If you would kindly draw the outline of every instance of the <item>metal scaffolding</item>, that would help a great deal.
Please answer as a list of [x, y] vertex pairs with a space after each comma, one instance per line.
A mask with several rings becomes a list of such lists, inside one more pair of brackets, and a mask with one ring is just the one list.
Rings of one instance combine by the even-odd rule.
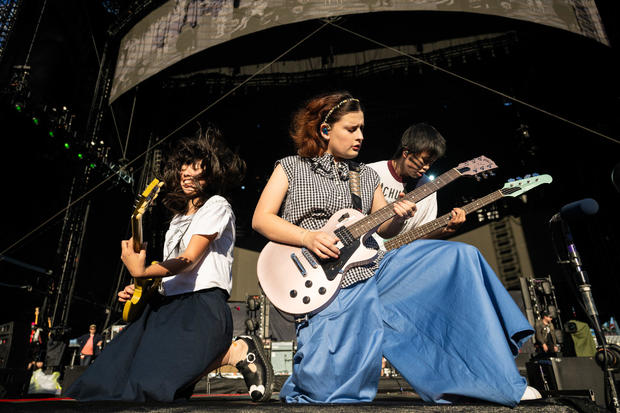
[[20, 0], [0, 0], [0, 61], [2, 61], [7, 44], [12, 32], [20, 10], [22, 1]]

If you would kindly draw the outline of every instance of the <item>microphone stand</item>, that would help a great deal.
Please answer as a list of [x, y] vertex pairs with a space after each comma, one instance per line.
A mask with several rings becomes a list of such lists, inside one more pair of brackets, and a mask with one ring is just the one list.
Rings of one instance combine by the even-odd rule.
[[592, 322], [595, 333], [603, 348], [604, 362], [602, 368], [609, 393], [609, 399], [606, 400], [608, 408], [613, 409], [616, 413], [620, 413], [620, 404], [617, 393], [613, 371], [609, 366], [606, 338], [602, 330], [587, 273], [582, 266], [581, 260], [568, 225], [561, 218], [558, 213], [551, 218], [551, 223], [559, 224], [566, 243], [568, 256], [568, 260], [559, 262], [563, 264], [569, 264], [574, 272], [576, 282], [582, 298], [584, 309]]

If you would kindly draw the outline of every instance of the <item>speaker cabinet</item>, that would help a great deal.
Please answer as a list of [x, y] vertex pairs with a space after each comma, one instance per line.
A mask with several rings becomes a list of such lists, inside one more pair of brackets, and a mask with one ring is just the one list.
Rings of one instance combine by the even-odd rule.
[[520, 218], [512, 217], [506, 217], [496, 222], [492, 222], [465, 233], [461, 233], [448, 239], [448, 240], [463, 242], [477, 247], [486, 260], [495, 272], [500, 280], [507, 289], [518, 289], [520, 285], [519, 276], [531, 276], [533, 272], [528, 250]]
[[605, 407], [605, 384], [603, 371], [592, 357], [550, 357], [552, 358], [532, 361], [526, 363], [527, 374], [529, 384], [542, 392], [547, 391], [590, 390], [594, 393], [595, 401], [599, 406]]
[[65, 366], [62, 383], [62, 394], [64, 395], [66, 391], [76, 379], [80, 377], [83, 372], [89, 367], [85, 366], [73, 365], [75, 366]]
[[26, 357], [29, 344], [28, 330], [26, 324], [15, 322], [11, 322], [0, 325], [0, 368], [14, 368], [18, 369], [25, 368], [27, 363]]
[[24, 369], [2, 368], [4, 369], [0, 369], [0, 399], [5, 398], [20, 398], [27, 394], [30, 382], [32, 371]]

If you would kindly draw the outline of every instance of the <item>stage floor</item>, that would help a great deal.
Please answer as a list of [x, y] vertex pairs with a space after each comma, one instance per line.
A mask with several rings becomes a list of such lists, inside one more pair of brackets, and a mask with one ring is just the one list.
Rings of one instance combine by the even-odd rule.
[[587, 399], [571, 397], [550, 398], [524, 402], [513, 408], [479, 402], [466, 402], [449, 405], [437, 405], [423, 402], [416, 397], [389, 395], [380, 395], [373, 403], [328, 405], [289, 405], [281, 403], [276, 397], [265, 403], [253, 403], [247, 395], [204, 395], [196, 394], [188, 401], [169, 403], [87, 402], [79, 402], [68, 399], [43, 399], [0, 401], [0, 411], [5, 412], [41, 413], [50, 412], [86, 412], [90, 413], [105, 412], [194, 412], [202, 411], [219, 412], [306, 412], [318, 413], [318, 411], [351, 413], [356, 412], [395, 412], [452, 413], [470, 412], [497, 413], [602, 413], [606, 411]]
[[349, 413], [358, 412], [388, 412], [459, 413], [463, 412], [500, 413], [602, 413], [606, 411], [591, 401], [588, 392], [571, 392], [548, 394], [543, 399], [524, 402], [513, 408], [477, 401], [464, 401], [449, 405], [440, 405], [423, 402], [420, 398], [400, 376], [381, 378], [376, 399], [372, 403], [327, 405], [292, 405], [280, 403], [277, 391], [288, 376], [276, 376], [275, 391], [270, 401], [265, 403], [254, 403], [249, 396], [243, 380], [220, 377], [206, 377], [197, 384], [193, 395], [190, 400], [171, 403], [150, 402], [144, 403], [116, 402], [78, 402], [72, 399], [47, 395], [31, 395], [27, 398], [0, 399], [0, 412], [40, 413], [53, 412], [82, 412], [87, 413], [110, 412], [197, 412], [201, 411], [218, 412], [306, 412], [316, 413], [320, 411]]

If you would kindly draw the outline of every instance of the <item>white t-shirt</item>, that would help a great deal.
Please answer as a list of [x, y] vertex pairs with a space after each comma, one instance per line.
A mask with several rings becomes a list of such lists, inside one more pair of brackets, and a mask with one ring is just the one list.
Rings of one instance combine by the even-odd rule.
[[217, 233], [217, 237], [211, 242], [205, 254], [192, 270], [163, 278], [161, 291], [164, 295], [169, 296], [216, 287], [226, 290], [230, 294], [232, 287], [232, 273], [233, 251], [235, 239], [235, 217], [231, 207], [226, 199], [218, 195], [210, 197], [193, 215], [176, 215], [171, 222], [165, 238], [164, 253], [164, 260], [176, 257], [186, 250], [193, 235], [211, 235]]
[[[398, 199], [401, 192], [405, 192], [405, 184], [400, 176], [397, 174], [389, 160], [378, 161], [367, 165], [376, 171], [380, 178], [382, 190], [386, 201], [390, 203]], [[401, 233], [408, 231], [414, 228], [436, 219], [437, 215], [437, 200], [436, 193], [433, 193], [416, 204], [417, 209], [413, 217], [408, 219], [402, 229]], [[425, 184], [431, 180], [425, 174], [416, 183], [416, 188]], [[375, 233], [374, 236], [382, 249], [385, 249], [383, 244], [384, 239]], [[415, 188], [407, 188], [409, 192]]]

